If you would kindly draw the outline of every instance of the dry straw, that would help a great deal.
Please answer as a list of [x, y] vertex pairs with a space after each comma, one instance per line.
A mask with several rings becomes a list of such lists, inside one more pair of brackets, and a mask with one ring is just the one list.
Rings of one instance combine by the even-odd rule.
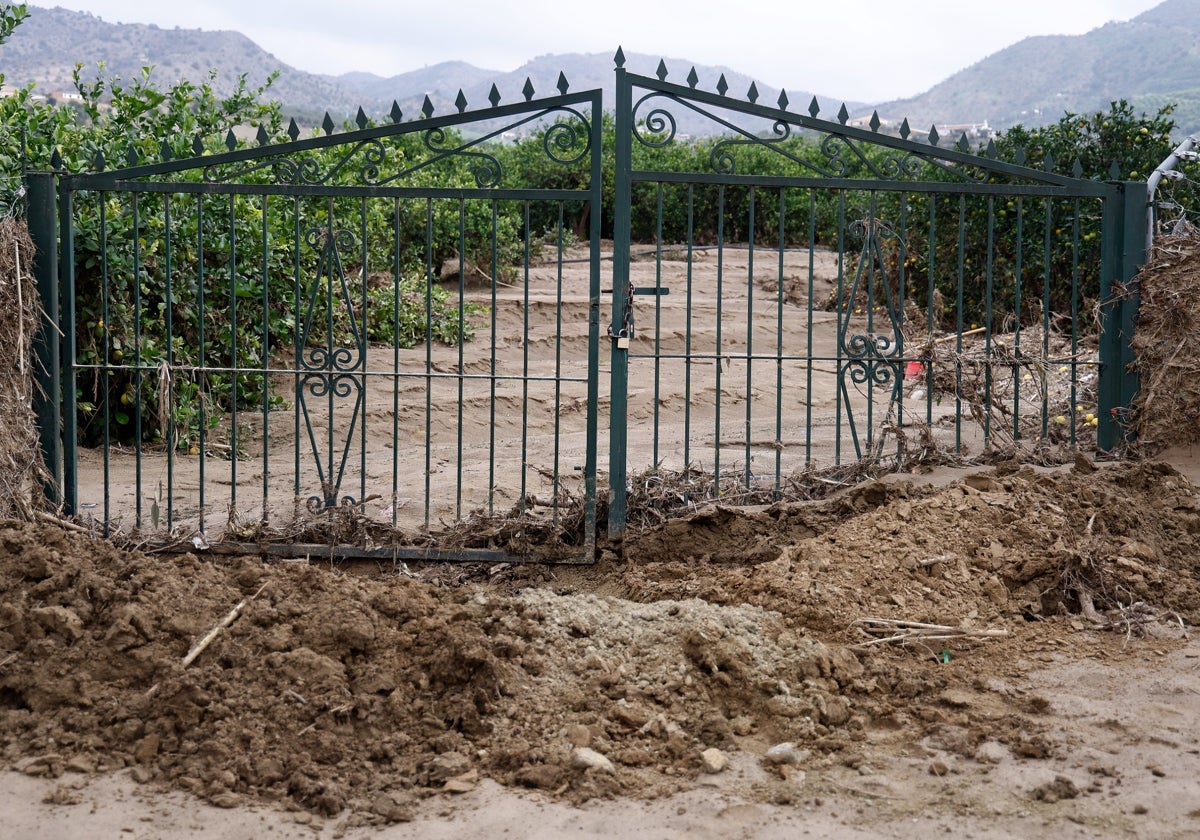
[[1139, 274], [1136, 290], [1141, 298], [1133, 342], [1141, 378], [1139, 394], [1135, 402], [1133, 429], [1143, 451], [1150, 454], [1169, 446], [1190, 445], [1200, 441], [1200, 425], [1194, 421], [1200, 414], [1200, 268], [1200, 234], [1187, 230], [1187, 235], [1160, 237], [1155, 243], [1150, 262]]
[[39, 479], [44, 475], [32, 405], [36, 387], [31, 353], [32, 343], [42, 314], [32, 271], [34, 264], [34, 247], [24, 221], [10, 216], [0, 220], [0, 313], [4, 313], [0, 320], [0, 517], [29, 520], [36, 516], [41, 500]]

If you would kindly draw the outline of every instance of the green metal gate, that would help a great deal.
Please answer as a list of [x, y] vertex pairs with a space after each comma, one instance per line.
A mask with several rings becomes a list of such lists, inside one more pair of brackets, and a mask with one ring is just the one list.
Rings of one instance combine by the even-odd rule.
[[[630, 72], [617, 50], [609, 418], [601, 423], [602, 97], [600, 90], [572, 93], [560, 75], [559, 95], [502, 106], [494, 86], [487, 108], [436, 117], [427, 98], [419, 120], [372, 126], [360, 112], [358, 130], [303, 139], [246, 149], [230, 135], [226, 150], [177, 160], [145, 163], [134, 153], [116, 170], [100, 159], [92, 173], [30, 173], [30, 214], [44, 295], [54, 304], [60, 275], [63, 378], [47, 376], [41, 417], [46, 451], [64, 511], [104, 528], [205, 546], [212, 531], [262, 550], [397, 558], [591, 560], [596, 552], [598, 446], [608, 425], [608, 533], [618, 539], [628, 524], [630, 494], [674, 474], [684, 508], [712, 499], [763, 501], [804, 495], [822, 483], [840, 485], [865, 467], [904, 468], [925, 449], [972, 456], [1045, 443], [1116, 452], [1137, 385], [1130, 345], [1137, 295], [1121, 294], [1142, 262], [1146, 185], [1032, 168], [964, 135], [947, 147], [935, 128], [919, 137], [904, 123], [822, 119], [817, 101], [799, 114], [784, 95], [765, 105], [752, 84], [744, 100], [731, 97], [724, 76], [707, 92], [693, 69], [683, 83]], [[493, 150], [507, 132], [539, 132], [547, 164], [573, 173], [562, 190], [512, 183]], [[421, 334], [413, 347], [403, 339], [415, 319]], [[43, 358], [55, 369], [53, 340]]]
[[[302, 139], [293, 121], [288, 143], [244, 148], [231, 133], [224, 149], [173, 161], [166, 141], [158, 163], [145, 163], [133, 151], [117, 170], [98, 159], [93, 173], [59, 173], [57, 186], [64, 366], [62, 413], [44, 425], [62, 424], [62, 509], [105, 530], [133, 532], [152, 542], [206, 548], [222, 533], [239, 550], [393, 558], [490, 559], [528, 556], [555, 562], [591, 561], [595, 546], [600, 278], [599, 235], [601, 97], [598, 91], [572, 93], [561, 76], [558, 95], [503, 104], [494, 86], [488, 106], [471, 112], [460, 93], [456, 113], [437, 117], [428, 97], [418, 119], [406, 122], [396, 106], [390, 124], [373, 126], [360, 109], [357, 130], [337, 134], [327, 115], [324, 134]], [[546, 164], [572, 174], [579, 188], [541, 189], [513, 182], [495, 149], [510, 133], [539, 134]], [[38, 241], [55, 242], [54, 178], [32, 177]], [[572, 251], [570, 220], [591, 219], [586, 243]]]
[[[936, 128], [918, 138], [906, 123], [886, 127], [879, 118], [853, 123], [843, 106], [835, 121], [821, 119], [815, 98], [805, 114], [792, 111], [785, 92], [774, 105], [762, 103], [753, 84], [742, 101], [730, 96], [724, 75], [706, 92], [693, 68], [684, 83], [672, 82], [662, 61], [654, 77], [629, 73], [617, 51], [614, 273], [609, 535], [618, 536], [626, 529], [628, 494], [663, 485], [670, 474], [678, 509], [716, 498], [764, 502], [808, 493], [878, 466], [903, 467], [922, 446], [966, 454], [1043, 441], [1113, 450], [1121, 442], [1123, 417], [1137, 388], [1128, 347], [1136, 299], [1118, 299], [1114, 292], [1133, 277], [1142, 260], [1145, 185], [1069, 176], [997, 159], [993, 144], [977, 155], [966, 135], [944, 148]], [[1099, 314], [1100, 331], [1089, 329], [1093, 306]], [[690, 131], [713, 139], [691, 143], [683, 126]]]

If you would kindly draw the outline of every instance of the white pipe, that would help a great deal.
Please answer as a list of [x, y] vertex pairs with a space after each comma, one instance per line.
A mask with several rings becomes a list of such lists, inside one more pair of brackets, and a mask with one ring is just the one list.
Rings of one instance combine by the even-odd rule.
[[1147, 205], [1147, 229], [1146, 252], [1148, 260], [1152, 252], [1156, 222], [1155, 210], [1156, 206], [1155, 196], [1158, 187], [1164, 177], [1179, 177], [1174, 170], [1179, 161], [1194, 156], [1189, 154], [1197, 144], [1197, 140], [1193, 135], [1185, 140], [1156, 168], [1147, 181], [1148, 192]]

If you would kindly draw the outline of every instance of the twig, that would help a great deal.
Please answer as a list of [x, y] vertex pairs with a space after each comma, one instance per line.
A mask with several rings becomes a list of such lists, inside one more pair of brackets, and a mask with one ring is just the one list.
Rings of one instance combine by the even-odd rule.
[[60, 518], [40, 510], [37, 514], [38, 519], [74, 532], [83, 533], [91, 533], [91, 531], [87, 528]]
[[18, 324], [18, 350], [19, 372], [21, 376], [25, 376], [25, 339], [24, 335], [25, 321], [22, 296], [23, 283], [21, 274], [20, 253], [19, 241], [14, 240], [14, 252], [16, 263], [17, 320]]
[[941, 563], [946, 563], [956, 559], [956, 555], [952, 554], [942, 554], [919, 561], [919, 566], [924, 567], [935, 565]]
[[867, 634], [889, 633], [887, 635], [857, 644], [852, 647], [861, 648], [882, 644], [949, 640], [954, 639], [986, 639], [1006, 637], [1009, 631], [1003, 629], [987, 630], [931, 624], [909, 621], [875, 618], [866, 618], [854, 622]]
[[1099, 614], [1095, 609], [1093, 596], [1089, 589], [1079, 584], [1076, 584], [1077, 597], [1080, 603], [1080, 611], [1082, 616], [1090, 622], [1099, 626], [1110, 626], [1112, 623], [1110, 619]]
[[182, 667], [187, 668], [211, 643], [223, 630], [234, 622], [240, 615], [242, 610], [248, 602], [254, 600], [268, 585], [264, 583], [253, 595], [241, 601], [189, 651], [182, 661]]
[[17, 658], [17, 653], [12, 653], [0, 662], [0, 668], [5, 666]]

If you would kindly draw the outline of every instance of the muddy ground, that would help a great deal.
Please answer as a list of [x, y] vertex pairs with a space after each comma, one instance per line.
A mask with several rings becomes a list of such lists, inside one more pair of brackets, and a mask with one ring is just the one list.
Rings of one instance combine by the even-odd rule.
[[[715, 507], [637, 534], [592, 567], [500, 566], [358, 567], [204, 557], [146, 557], [52, 525], [5, 524], [0, 530], [0, 761], [6, 766], [0, 804], [18, 837], [69, 836], [97, 827], [132, 836], [245, 836], [249, 825], [310, 836], [563, 836], [793, 836], [804, 827], [826, 836], [918, 836], [935, 829], [965, 836], [1195, 836], [1200, 827], [1194, 779], [1200, 736], [1200, 648], [1190, 635], [1200, 619], [1200, 502], [1194, 453], [1186, 450], [1168, 461], [1098, 464], [1081, 455], [1073, 466], [1045, 470], [1025, 466], [893, 477], [821, 501], [745, 509]], [[184, 656], [240, 603], [241, 611], [186, 668]], [[207, 810], [173, 796], [181, 791], [225, 811]]]

